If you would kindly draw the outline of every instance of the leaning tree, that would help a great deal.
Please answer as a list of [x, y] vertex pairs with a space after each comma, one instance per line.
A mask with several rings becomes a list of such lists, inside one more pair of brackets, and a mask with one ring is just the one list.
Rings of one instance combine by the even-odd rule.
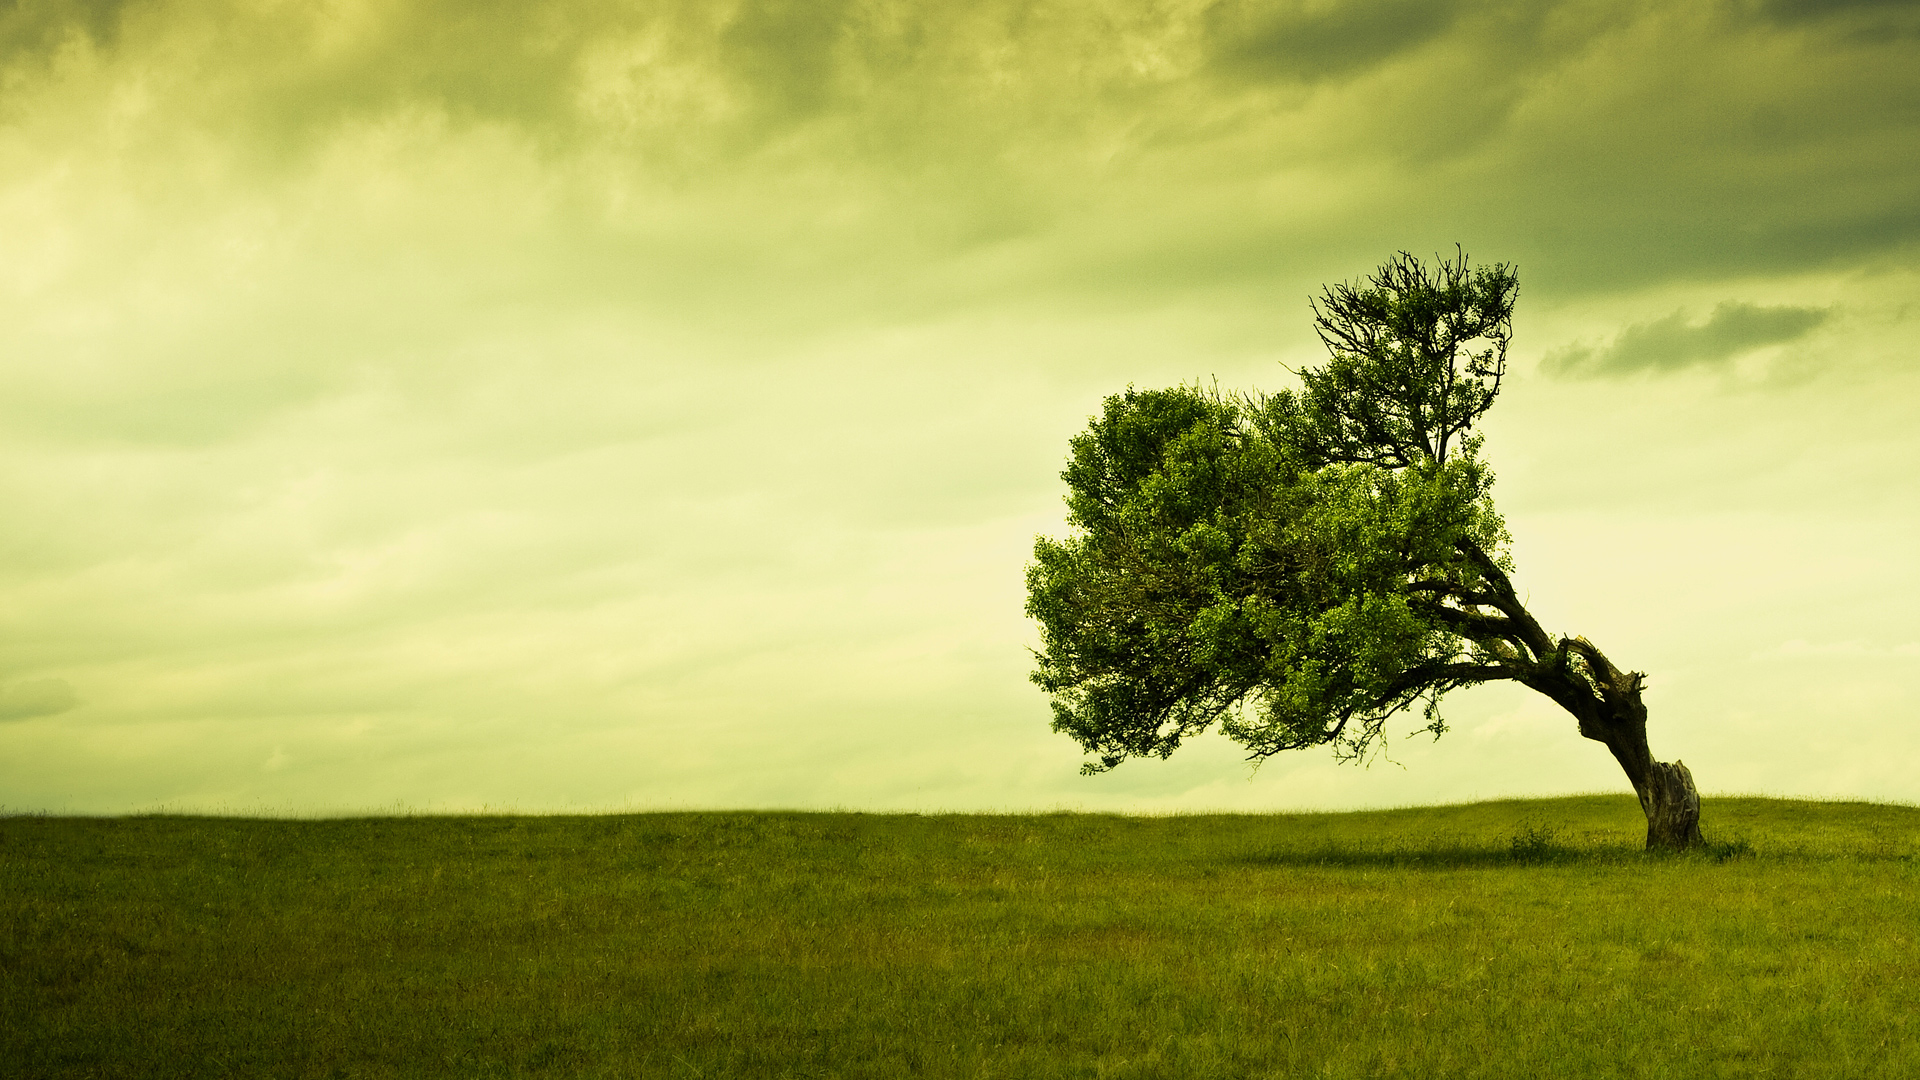
[[1073, 533], [1064, 541], [1040, 536], [1027, 575], [1028, 611], [1042, 630], [1034, 681], [1053, 696], [1054, 729], [1071, 735], [1093, 756], [1083, 770], [1100, 773], [1135, 755], [1164, 757], [1215, 722], [1257, 761], [1286, 750], [1329, 744], [1339, 758], [1364, 760], [1391, 718], [1416, 707], [1434, 737], [1446, 730], [1438, 705], [1448, 691], [1510, 679], [1543, 693], [1574, 716], [1581, 735], [1605, 744], [1628, 776], [1646, 813], [1648, 847], [1685, 848], [1700, 842], [1698, 797], [1686, 766], [1655, 761], [1647, 745], [1643, 673], [1622, 670], [1585, 637], [1548, 634], [1522, 602], [1474, 425], [1495, 400], [1504, 373], [1518, 278], [1510, 264], [1473, 267], [1462, 253], [1429, 267], [1403, 251], [1361, 282], [1330, 286], [1312, 304], [1315, 326], [1330, 355], [1322, 366], [1301, 371], [1302, 390], [1236, 396], [1188, 386], [1113, 395], [1072, 444], [1065, 479]]

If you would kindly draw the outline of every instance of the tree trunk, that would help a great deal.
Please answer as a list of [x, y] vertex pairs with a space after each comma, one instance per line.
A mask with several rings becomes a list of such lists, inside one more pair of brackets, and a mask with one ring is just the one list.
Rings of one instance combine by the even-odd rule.
[[1671, 763], [1651, 762], [1647, 784], [1639, 793], [1648, 824], [1646, 849], [1686, 850], [1704, 842], [1699, 828], [1700, 808], [1699, 797], [1689, 770], [1681, 761]]
[[1686, 850], [1704, 842], [1699, 828], [1700, 802], [1690, 771], [1682, 762], [1665, 763], [1653, 760], [1645, 738], [1645, 710], [1634, 694], [1632, 704], [1637, 707], [1627, 715], [1615, 715], [1603, 739], [1633, 784], [1647, 821], [1646, 849]]
[[[1550, 638], [1523, 606], [1501, 566], [1474, 543], [1462, 542], [1459, 549], [1471, 558], [1483, 576], [1491, 594], [1467, 591], [1454, 594], [1469, 608], [1468, 617], [1484, 605], [1498, 608], [1508, 622], [1498, 624], [1503, 632], [1512, 634], [1490, 648], [1493, 655], [1505, 657], [1509, 676], [1547, 696], [1575, 716], [1581, 736], [1606, 744], [1633, 785], [1648, 823], [1647, 849], [1685, 850], [1704, 843], [1699, 827], [1700, 801], [1689, 770], [1682, 762], [1665, 763], [1653, 760], [1646, 738], [1645, 674], [1618, 668], [1585, 637]], [[1537, 659], [1531, 664], [1517, 657], [1516, 645], [1523, 645]]]
[[1641, 696], [1644, 679], [1639, 673], [1608, 671], [1612, 678], [1600, 685], [1602, 700], [1590, 704], [1578, 700], [1581, 735], [1606, 744], [1634, 787], [1648, 824], [1646, 849], [1686, 850], [1704, 842], [1699, 828], [1700, 800], [1689, 769], [1681, 762], [1666, 763], [1653, 760], [1646, 738], [1647, 710]]

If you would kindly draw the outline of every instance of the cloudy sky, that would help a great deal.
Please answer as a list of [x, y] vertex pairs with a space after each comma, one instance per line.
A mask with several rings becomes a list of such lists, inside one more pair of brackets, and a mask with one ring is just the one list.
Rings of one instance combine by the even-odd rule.
[[1447, 0], [983, 0], [549, 0], [19, 0], [0, 19], [0, 810], [282, 813], [733, 807], [1130, 810], [1330, 808], [1628, 788], [1609, 757], [1544, 700], [1507, 686], [1456, 694], [1448, 737], [1402, 741], [1366, 770], [1308, 751], [1251, 768], [1221, 739], [1089, 779], [1032, 686], [1021, 575], [1036, 532], [1061, 533], [1065, 445], [1109, 392], [1196, 380], [1276, 390], [1316, 356], [1306, 297], [1403, 249], [1517, 262], [1523, 283], [1512, 377], [1486, 428], [1523, 587], [1540, 619], [1649, 674], [1655, 754], [1685, 759], [1706, 791], [1920, 799], [1920, 6], [1898, 0], [1454, 3]]

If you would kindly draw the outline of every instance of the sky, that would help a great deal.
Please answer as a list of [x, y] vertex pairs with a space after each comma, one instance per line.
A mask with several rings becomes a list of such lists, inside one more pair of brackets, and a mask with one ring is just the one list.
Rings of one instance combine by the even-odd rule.
[[1605, 751], [1544, 699], [1508, 684], [1456, 693], [1445, 738], [1401, 737], [1366, 768], [1303, 750], [1254, 765], [1218, 736], [1090, 778], [1033, 685], [1022, 575], [1037, 534], [1062, 535], [1065, 448], [1109, 393], [1188, 382], [1277, 390], [1320, 356], [1307, 298], [1404, 250], [1518, 264], [1521, 289], [1510, 375], [1484, 429], [1523, 593], [1549, 630], [1587, 635], [1621, 665], [1646, 672], [1654, 754], [1687, 762], [1704, 792], [1920, 800], [1920, 42], [1920, 5], [1892, 0], [1687, 2], [648, 0], [84, 0], [16, 0], [0, 23], [0, 812], [310, 814], [797, 808], [891, 811], [1252, 811], [1401, 805], [1630, 788]]

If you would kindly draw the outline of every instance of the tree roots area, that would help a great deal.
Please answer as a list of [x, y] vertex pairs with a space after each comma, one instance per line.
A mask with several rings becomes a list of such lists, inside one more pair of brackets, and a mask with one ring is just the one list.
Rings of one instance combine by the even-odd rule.
[[17, 1076], [592, 1077], [1847, 1077], [1920, 1076], [1920, 809], [1872, 804], [1708, 799], [1705, 843], [1686, 853], [1644, 851], [1645, 816], [1631, 794], [1342, 814], [1155, 817], [738, 813], [279, 821], [180, 818], [0, 818], [0, 1060]]

